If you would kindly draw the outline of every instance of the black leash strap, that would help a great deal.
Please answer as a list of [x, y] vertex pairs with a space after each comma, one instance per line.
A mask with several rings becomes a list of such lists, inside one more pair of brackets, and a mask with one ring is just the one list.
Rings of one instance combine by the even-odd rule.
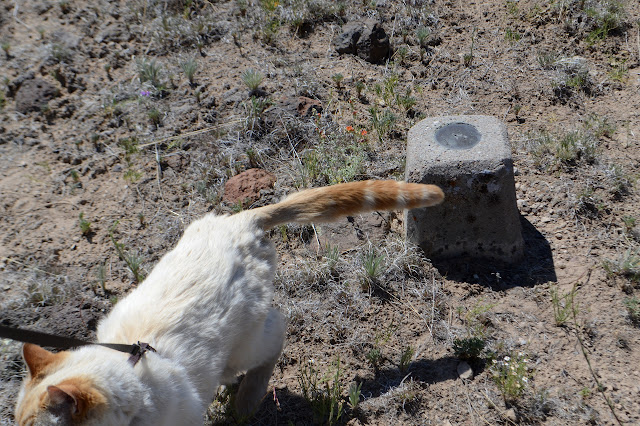
[[0, 338], [8, 338], [17, 341], [55, 348], [64, 349], [90, 345], [98, 345], [122, 352], [130, 354], [129, 362], [134, 366], [147, 351], [157, 352], [149, 344], [139, 342], [131, 345], [123, 344], [101, 343], [91, 342], [73, 338], [61, 336], [30, 330], [22, 329], [0, 325]]

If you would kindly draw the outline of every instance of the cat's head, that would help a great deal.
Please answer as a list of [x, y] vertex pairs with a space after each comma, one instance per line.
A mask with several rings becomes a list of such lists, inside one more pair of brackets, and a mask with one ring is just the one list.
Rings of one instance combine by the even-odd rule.
[[23, 356], [28, 372], [19, 395], [15, 415], [16, 423], [21, 426], [96, 424], [96, 420], [104, 416], [109, 404], [109, 397], [98, 386], [96, 376], [93, 371], [83, 368], [82, 363], [77, 364], [75, 353], [68, 351], [53, 353], [33, 344], [24, 344], [23, 349]]

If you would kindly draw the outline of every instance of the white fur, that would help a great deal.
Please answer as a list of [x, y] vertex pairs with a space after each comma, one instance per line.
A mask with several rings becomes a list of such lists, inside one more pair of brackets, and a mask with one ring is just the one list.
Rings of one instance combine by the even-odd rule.
[[239, 373], [250, 370], [239, 390], [237, 407], [246, 414], [250, 413], [264, 395], [269, 377], [283, 346], [285, 327], [283, 317], [271, 307], [273, 292], [272, 281], [275, 269], [275, 250], [249, 212], [231, 216], [208, 215], [190, 225], [175, 248], [163, 257], [145, 281], [117, 304], [109, 315], [100, 322], [97, 334], [98, 342], [123, 343], [146, 342], [156, 349], [158, 353], [146, 353], [133, 369], [127, 362], [128, 355], [104, 348], [93, 346], [75, 350], [57, 372], [47, 377], [40, 386], [42, 393], [50, 385], [80, 375], [91, 377], [110, 402], [111, 408], [103, 416], [91, 418], [87, 424], [114, 425], [162, 425], [201, 424], [206, 407], [213, 399], [219, 385], [233, 382]]

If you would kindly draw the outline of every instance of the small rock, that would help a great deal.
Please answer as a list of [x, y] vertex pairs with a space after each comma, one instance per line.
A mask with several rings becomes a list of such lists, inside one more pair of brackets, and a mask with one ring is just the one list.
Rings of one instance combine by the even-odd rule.
[[504, 412], [504, 415], [505, 419], [513, 423], [515, 423], [517, 420], [517, 416], [515, 411], [512, 407]]
[[259, 199], [261, 190], [274, 187], [273, 186], [277, 178], [272, 174], [261, 169], [253, 168], [245, 171], [229, 179], [225, 185], [223, 201], [230, 203], [242, 202], [248, 199], [250, 203]]
[[473, 378], [473, 371], [468, 363], [464, 361], [462, 361], [458, 364], [457, 368], [457, 372], [460, 378], [463, 379], [468, 380], [472, 378]]
[[322, 112], [322, 103], [317, 100], [302, 96], [297, 97], [290, 96], [281, 98], [277, 106], [284, 111], [292, 115], [297, 115], [301, 117], [307, 117], [311, 116], [313, 112], [317, 113]]
[[53, 85], [42, 79], [35, 78], [35, 79], [24, 81], [16, 93], [16, 110], [21, 113], [25, 113], [33, 111], [39, 111], [52, 99], [57, 95], [58, 91]]

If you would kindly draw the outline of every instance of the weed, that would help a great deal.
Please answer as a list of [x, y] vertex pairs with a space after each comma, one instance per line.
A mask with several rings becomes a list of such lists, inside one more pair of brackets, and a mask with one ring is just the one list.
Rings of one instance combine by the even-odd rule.
[[626, 298], [623, 302], [627, 310], [628, 317], [633, 324], [640, 327], [640, 300], [636, 296], [631, 298]]
[[619, 257], [617, 261], [606, 260], [602, 265], [609, 276], [614, 276], [616, 275], [624, 277], [634, 282], [640, 282], [640, 253], [629, 248]]
[[4, 52], [7, 58], [10, 58], [10, 50], [11, 46], [9, 42], [5, 41], [4, 41], [0, 43], [0, 47]]
[[578, 288], [574, 285], [571, 291], [565, 294], [561, 294], [556, 286], [552, 286], [550, 290], [554, 318], [556, 326], [566, 326], [567, 321], [580, 309], [577, 303], [574, 299]]
[[133, 275], [135, 283], [141, 283], [144, 279], [144, 274], [142, 270], [141, 271], [142, 258], [138, 256], [138, 254], [134, 252], [126, 252], [124, 244], [117, 242], [114, 236], [114, 232], [119, 222], [117, 221], [109, 228], [109, 236], [118, 254], [119, 258], [125, 262], [129, 268]]
[[623, 216], [623, 218], [622, 219], [625, 227], [625, 231], [627, 234], [631, 233], [634, 228], [636, 225], [636, 219], [632, 216]]
[[585, 130], [593, 134], [596, 138], [600, 139], [603, 137], [612, 138], [615, 133], [617, 129], [615, 124], [612, 124], [606, 116], [598, 116], [594, 114], [587, 117], [583, 123]]
[[578, 193], [575, 202], [575, 212], [576, 216], [582, 216], [588, 218], [596, 218], [606, 209], [606, 205], [590, 184], [586, 184], [588, 185]]
[[360, 383], [352, 383], [349, 388], [348, 393], [348, 398], [350, 407], [352, 411], [356, 410], [360, 401], [362, 382]]
[[82, 211], [79, 215], [79, 226], [81, 230], [83, 236], [86, 236], [92, 233], [92, 230], [91, 223], [84, 218], [84, 214]]
[[314, 149], [308, 150], [303, 154], [303, 181], [307, 184], [314, 182], [325, 185], [330, 185], [352, 181], [363, 171], [364, 165], [366, 158], [366, 145], [362, 143], [349, 143], [344, 140], [344, 136], [337, 133], [332, 133], [327, 136], [320, 138], [320, 142]]
[[599, 141], [592, 132], [583, 130], [574, 130], [568, 132], [557, 134], [552, 134], [547, 131], [542, 131], [534, 135], [530, 135], [528, 140], [529, 150], [532, 154], [535, 162], [538, 166], [547, 167], [555, 166], [558, 167], [573, 167], [582, 162], [589, 163], [595, 163], [597, 156]]
[[494, 360], [491, 366], [491, 371], [493, 379], [502, 394], [505, 401], [511, 403], [515, 402], [522, 394], [527, 386], [530, 378], [530, 374], [528, 370], [528, 360], [524, 354], [520, 352], [505, 356], [500, 360]]
[[337, 246], [331, 246], [330, 244], [326, 244], [324, 251], [324, 259], [326, 259], [329, 270], [333, 272], [336, 266], [339, 259], [340, 252]]
[[623, 24], [626, 13], [623, 6], [622, 2], [614, 0], [608, 0], [606, 1], [598, 2], [592, 7], [587, 8], [585, 11], [593, 24], [594, 28], [587, 36], [586, 41], [589, 43], [594, 43], [599, 40], [602, 40], [608, 37], [610, 33], [620, 28]]
[[398, 367], [401, 373], [403, 373], [403, 374], [407, 372], [412, 361], [413, 356], [415, 352], [413, 348], [409, 346], [405, 348], [401, 354], [401, 357], [399, 362]]
[[604, 170], [609, 186], [609, 191], [617, 200], [630, 193], [633, 187], [635, 179], [626, 174], [622, 166], [615, 164], [611, 164]]
[[613, 64], [611, 70], [607, 73], [610, 79], [617, 82], [622, 83], [626, 82], [628, 77], [628, 67], [626, 63], [626, 59], [621, 61]]
[[193, 58], [186, 61], [181, 64], [181, 67], [191, 86], [195, 86], [195, 79], [194, 81], [196, 70], [197, 72], [198, 65], [195, 59], [194, 60]]
[[335, 364], [335, 372], [329, 376], [326, 375], [321, 377], [320, 372], [314, 367], [313, 359], [301, 365], [298, 375], [298, 382], [301, 388], [303, 396], [310, 404], [313, 412], [315, 422], [330, 425], [337, 423], [342, 416], [343, 412], [342, 389], [342, 372], [340, 368], [340, 359], [338, 358]]
[[344, 79], [344, 76], [340, 73], [336, 73], [331, 77], [332, 79], [336, 84], [337, 89], [340, 90], [341, 90], [341, 84]]
[[150, 60], [142, 59], [137, 62], [138, 71], [138, 75], [141, 83], [149, 82], [152, 86], [158, 89], [162, 89], [162, 85], [160, 80], [162, 71], [162, 66], [154, 59]]
[[583, 387], [580, 391], [579, 393], [582, 399], [588, 399], [591, 395], [591, 390], [587, 387]]
[[377, 280], [382, 270], [383, 263], [385, 259], [384, 255], [376, 253], [375, 247], [370, 247], [363, 255], [363, 266], [364, 276], [366, 288], [369, 288], [370, 284]]
[[366, 359], [371, 365], [376, 372], [378, 371], [381, 364], [383, 358], [381, 349], [377, 346], [374, 346], [366, 355]]
[[555, 52], [545, 52], [538, 53], [537, 60], [540, 66], [544, 69], [553, 69], [561, 55]]
[[51, 47], [51, 55], [54, 60], [59, 63], [66, 62], [71, 58], [71, 53], [66, 46], [57, 43], [53, 43]]
[[515, 31], [509, 28], [508, 27], [505, 31], [505, 40], [512, 44], [520, 40], [521, 39], [521, 35], [516, 29]]
[[468, 360], [472, 361], [481, 358], [482, 355], [485, 348], [486, 343], [484, 339], [480, 337], [468, 337], [463, 339], [458, 338], [454, 339], [453, 344], [454, 355], [458, 358], [462, 360]]
[[[481, 300], [470, 309], [469, 308], [462, 318], [463, 322], [467, 328], [467, 332], [469, 337], [483, 338], [485, 335], [488, 321], [487, 314], [496, 304], [483, 304]], [[459, 314], [462, 312], [462, 308], [458, 308]]]
[[419, 27], [416, 31], [416, 37], [421, 48], [426, 48], [427, 44], [427, 42], [431, 34], [431, 30], [427, 27]]
[[382, 143], [383, 139], [392, 129], [397, 119], [395, 115], [391, 111], [387, 110], [382, 114], [378, 111], [377, 107], [372, 107], [368, 109], [371, 116], [370, 121], [372, 125], [376, 131], [378, 136], [379, 142]]
[[161, 125], [162, 119], [161, 113], [155, 108], [153, 108], [149, 110], [147, 114], [151, 124], [157, 127]]
[[106, 274], [106, 266], [104, 263], [100, 263], [102, 264], [99, 264], [96, 273], [96, 278], [103, 292], [105, 293], [107, 292], [106, 285], [106, 281], [107, 277]]
[[359, 99], [362, 95], [362, 93], [365, 88], [365, 85], [363, 81], [361, 80], [357, 80], [355, 84], [355, 87], [356, 93]]
[[6, 96], [4, 91], [2, 90], [0, 90], [0, 111], [4, 110], [4, 109], [6, 105]]
[[241, 78], [244, 84], [249, 88], [250, 92], [254, 92], [257, 90], [264, 79], [264, 75], [260, 72], [253, 69], [247, 69], [242, 73]]
[[469, 53], [463, 55], [463, 62], [465, 67], [471, 67], [474, 57], [473, 51], [474, 49], [476, 37], [476, 29], [474, 29], [471, 42]]

